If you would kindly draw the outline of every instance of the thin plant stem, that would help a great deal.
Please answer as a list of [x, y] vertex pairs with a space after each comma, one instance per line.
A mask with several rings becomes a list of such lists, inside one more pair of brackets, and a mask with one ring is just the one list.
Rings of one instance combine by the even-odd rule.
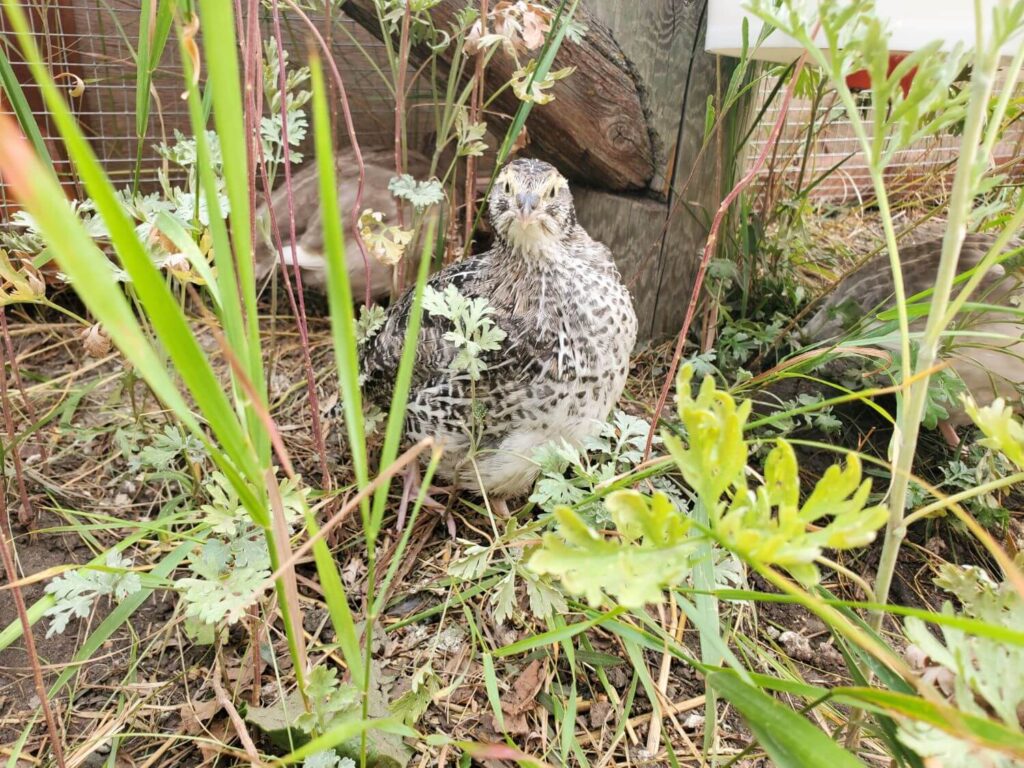
[[[981, 147], [990, 98], [999, 61], [998, 48], [993, 44], [986, 45], [982, 35], [982, 18], [980, 2], [975, 0], [978, 59], [972, 72], [967, 112], [948, 210], [947, 223], [931, 306], [919, 349], [915, 370], [928, 371], [937, 359], [939, 343], [947, 323], [946, 312], [955, 278], [968, 218], [973, 202], [975, 168]], [[888, 498], [889, 515], [875, 585], [879, 603], [886, 603], [905, 531], [904, 520], [907, 490], [926, 400], [929, 375], [911, 385], [898, 422], [900, 439], [897, 444]], [[894, 240], [891, 218], [887, 211], [882, 214], [888, 240]], [[871, 627], [878, 630], [884, 617], [876, 611], [870, 618]], [[907, 334], [900, 328], [905, 345], [909, 344]], [[876, 190], [885, 192], [878, 177]], [[904, 376], [909, 371], [905, 357]], [[896, 263], [893, 274], [900, 273]], [[900, 306], [901, 314], [906, 312], [905, 306]]]
[[283, 0], [291, 9], [301, 19], [320, 48], [329, 67], [338, 90], [346, 129], [358, 170], [358, 184], [351, 214], [352, 234], [363, 259], [366, 279], [365, 303], [368, 307], [372, 302], [370, 271], [370, 256], [359, 230], [358, 221], [360, 215], [365, 187], [365, 165], [355, 129], [351, 108], [345, 85], [330, 48], [314, 23], [294, 0]]
[[[16, 566], [11, 549], [13, 533], [9, 541], [8, 536], [12, 530], [5, 494], [0, 493], [0, 557], [9, 582], [26, 646], [26, 651], [32, 671], [34, 687], [47, 725], [48, 735], [54, 758], [59, 768], [64, 768], [65, 762], [59, 731], [49, 700], [35, 643], [32, 627], [18, 581]], [[6, 377], [0, 374], [0, 383], [6, 394]]]
[[778, 116], [770, 134], [760, 154], [747, 173], [735, 186], [722, 202], [715, 214], [695, 280], [683, 324], [679, 332], [672, 359], [653, 414], [643, 454], [643, 462], [650, 458], [654, 437], [674, 381], [696, 309], [709, 263], [716, 247], [718, 234], [726, 212], [743, 190], [751, 184], [764, 164], [771, 149], [777, 142], [784, 124], [799, 75], [808, 57], [807, 51], [800, 58], [780, 105]]
[[[29, 420], [33, 424], [38, 423], [38, 415], [34, 403], [28, 398], [22, 377], [16, 362], [16, 355], [13, 348], [6, 316], [6, 307], [0, 307], [0, 333], [3, 337], [6, 351], [10, 364], [13, 381], [20, 395]], [[38, 445], [41, 459], [45, 461], [48, 455], [48, 451], [44, 441], [40, 441]]]
[[[310, 352], [307, 317], [301, 273], [297, 258], [292, 259], [295, 290], [293, 295], [291, 283], [284, 268], [286, 287], [296, 320], [307, 383], [307, 397], [309, 404], [312, 437], [317, 450], [321, 471], [321, 486], [325, 489], [331, 488], [331, 477], [327, 460], [326, 449]], [[280, 105], [284, 178], [288, 214], [289, 240], [293, 254], [297, 252], [297, 237], [294, 202], [291, 180], [291, 155], [288, 129], [287, 82], [283, 58], [284, 52], [278, 0], [272, 0], [272, 16], [273, 34], [279, 57], [278, 78], [278, 90], [280, 94]], [[270, 227], [277, 240], [275, 244], [283, 267], [284, 255], [272, 205], [268, 207], [271, 217]], [[267, 176], [266, 163], [260, 146], [260, 166], [265, 192], [269, 200], [271, 192]]]
[[[475, 208], [477, 164], [475, 155], [470, 154], [466, 160], [466, 175], [464, 193], [466, 214], [463, 241], [464, 253], [469, 254], [471, 250], [473, 231], [473, 223], [471, 213]], [[470, 102], [468, 123], [473, 124], [478, 122], [483, 96], [483, 90], [485, 59], [483, 51], [477, 51], [475, 59], [474, 86]], [[481, 36], [487, 36], [488, 0], [481, 0], [480, 11]]]
[[[410, 45], [411, 3], [406, 2], [402, 18], [395, 86], [394, 129], [394, 159], [396, 176], [400, 177], [404, 174], [405, 160], [405, 132], [408, 64]], [[402, 259], [393, 272], [392, 294], [397, 297], [401, 292], [404, 285], [406, 259]], [[397, 226], [404, 228], [404, 205], [402, 201], [397, 200]]]
[[[19, 522], [31, 531], [36, 521], [36, 516], [25, 482], [25, 476], [17, 432], [15, 427], [7, 383], [6, 366], [8, 354], [7, 350], [0, 350], [0, 359], [3, 363], [0, 367], [0, 397], [2, 401], [3, 419], [9, 441], [5, 452], [10, 454], [14, 467], [15, 480], [21, 505], [18, 516]], [[16, 369], [16, 361], [12, 355], [9, 361], [12, 371]], [[0, 314], [4, 311], [0, 307]]]
[[903, 528], [907, 529], [919, 520], [924, 519], [963, 501], [990, 493], [994, 491], [1024, 482], [1024, 472], [1018, 472], [1011, 475], [993, 480], [988, 482], [939, 499], [932, 503], [921, 508], [906, 516], [903, 521]]

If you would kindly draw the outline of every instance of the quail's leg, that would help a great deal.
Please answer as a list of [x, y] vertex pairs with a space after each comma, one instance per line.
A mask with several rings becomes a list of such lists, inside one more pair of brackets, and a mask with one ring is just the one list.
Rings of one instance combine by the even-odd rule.
[[[404, 482], [402, 498], [399, 506], [396, 527], [397, 532], [403, 532], [407, 513], [410, 503], [418, 494], [422, 486], [422, 479], [417, 462], [412, 462], [406, 469], [404, 473]], [[424, 498], [424, 506], [437, 511], [446, 511], [446, 507], [431, 496], [430, 491], [445, 491], [445, 489], [432, 486]]]
[[954, 427], [947, 421], [943, 420], [938, 423], [939, 431], [950, 447], [956, 449], [960, 444], [960, 439], [956, 432]]
[[500, 498], [493, 498], [488, 500], [492, 511], [496, 518], [503, 520], [507, 520], [511, 515], [506, 499]]

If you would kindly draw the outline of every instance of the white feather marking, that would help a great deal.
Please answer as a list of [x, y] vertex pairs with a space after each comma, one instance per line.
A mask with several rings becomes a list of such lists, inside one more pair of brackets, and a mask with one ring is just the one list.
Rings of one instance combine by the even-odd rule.
[[560, 245], [559, 239], [550, 235], [540, 222], [533, 220], [524, 223], [515, 217], [509, 225], [507, 236], [508, 242], [515, 248], [525, 255], [536, 257], [546, 254], [553, 254]]
[[302, 268], [323, 270], [325, 267], [325, 262], [322, 254], [314, 253], [297, 246], [293, 249], [289, 244], [284, 247], [284, 259], [286, 263], [290, 265], [296, 263]]

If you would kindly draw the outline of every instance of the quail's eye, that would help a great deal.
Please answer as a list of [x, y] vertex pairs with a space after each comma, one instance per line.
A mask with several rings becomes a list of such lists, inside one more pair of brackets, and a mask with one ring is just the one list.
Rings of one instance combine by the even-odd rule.
[[503, 191], [505, 195], [511, 194], [512, 190], [511, 184], [509, 180], [505, 180], [503, 184]]
[[547, 190], [545, 196], [547, 199], [551, 199], [553, 200], [556, 196], [557, 192], [556, 188], [553, 186]]

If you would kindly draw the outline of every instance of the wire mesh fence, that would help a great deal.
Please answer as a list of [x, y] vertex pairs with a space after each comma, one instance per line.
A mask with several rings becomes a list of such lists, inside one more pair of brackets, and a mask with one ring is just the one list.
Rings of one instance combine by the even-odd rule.
[[[140, 4], [134, 0], [22, 0], [31, 20], [34, 39], [58, 84], [66, 87], [65, 95], [103, 165], [117, 186], [129, 186], [137, 176], [141, 190], [154, 187], [163, 160], [155, 149], [160, 142], [173, 142], [175, 129], [190, 134], [186, 102], [181, 98], [184, 89], [181, 63], [173, 33], [151, 82], [152, 112], [144, 137], [136, 133], [136, 73], [135, 50], [139, 41]], [[390, 71], [384, 45], [339, 10], [329, 19], [323, 11], [307, 13], [329, 43], [344, 78], [359, 142], [365, 146], [387, 146], [393, 139], [393, 99], [382, 74]], [[83, 196], [77, 177], [63, 153], [57, 133], [39, 91], [20, 56], [7, 19], [0, 12], [0, 42], [34, 114], [59, 176], [75, 197]], [[308, 58], [307, 34], [298, 16], [281, 7], [282, 36], [293, 66], [300, 66]], [[10, 211], [11, 200], [0, 178], [0, 218]], [[272, 37], [270, 9], [261, 10], [264, 41]], [[0, 91], [0, 110], [10, 112], [9, 102]], [[416, 139], [417, 116], [413, 113], [411, 124]], [[170, 179], [175, 180], [175, 168], [165, 169]], [[339, 130], [339, 141], [345, 143], [344, 129]]]
[[[164, 161], [156, 151], [158, 143], [173, 141], [175, 130], [190, 133], [183, 91], [182, 68], [174, 39], [169, 42], [152, 82], [152, 116], [142, 138], [136, 132], [136, 69], [134, 53], [139, 37], [140, 6], [137, 0], [22, 0], [32, 22], [34, 37], [56, 81], [66, 87], [67, 97], [93, 147], [115, 184], [126, 186], [137, 180], [142, 190], [153, 187]], [[830, 93], [818, 100], [796, 99], [792, 104], [782, 133], [758, 179], [762, 202], [806, 190], [813, 200], [843, 205], [862, 201], [871, 194], [868, 172], [847, 118]], [[394, 101], [383, 75], [389, 68], [383, 44], [339, 10], [329, 17], [322, 11], [308, 14], [328, 40], [345, 79], [357, 133], [363, 147], [386, 146], [392, 142]], [[949, 186], [959, 138], [948, 133], [921, 143], [898, 153], [887, 174], [893, 197], [940, 196]], [[69, 194], [83, 196], [72, 167], [68, 163], [38, 89], [20, 58], [5, 16], [0, 13], [0, 41], [34, 113], [60, 178], [70, 187]], [[775, 83], [766, 81], [757, 95], [761, 105], [767, 105], [752, 135], [746, 156], [752, 160], [761, 153], [778, 115], [779, 98], [771, 99]], [[285, 45], [295, 66], [307, 58], [307, 35], [298, 17], [283, 6], [280, 12]], [[1008, 164], [1020, 176], [1024, 126], [1012, 125], [995, 150], [993, 161]], [[410, 112], [413, 145], [426, 133], [427, 109]], [[0, 178], [0, 220], [8, 213], [11, 201]], [[270, 39], [270, 9], [263, 8], [264, 39]], [[9, 110], [9, 104], [0, 91], [0, 110]], [[163, 168], [173, 182], [175, 168]], [[424, 93], [413, 94], [413, 103]]]
[[[762, 207], [769, 200], [804, 193], [814, 202], [838, 205], [864, 203], [874, 197], [868, 167], [848, 117], [832, 91], [825, 91], [819, 99], [793, 98], [776, 146], [770, 148], [767, 160], [756, 181]], [[961, 139], [953, 130], [921, 141], [896, 153], [886, 172], [887, 189], [892, 199], [942, 200], [948, 194]], [[752, 132], [747, 154], [751, 163], [763, 152], [779, 115], [781, 99], [776, 97], [778, 80], [768, 79], [762, 83], [754, 114], [764, 113]], [[1024, 175], [1024, 125], [1019, 121], [1008, 127], [994, 149], [991, 162], [1006, 169], [1011, 177], [1020, 180]], [[858, 95], [863, 105], [862, 117], [869, 135], [875, 129], [870, 117], [869, 94], [864, 92]]]

